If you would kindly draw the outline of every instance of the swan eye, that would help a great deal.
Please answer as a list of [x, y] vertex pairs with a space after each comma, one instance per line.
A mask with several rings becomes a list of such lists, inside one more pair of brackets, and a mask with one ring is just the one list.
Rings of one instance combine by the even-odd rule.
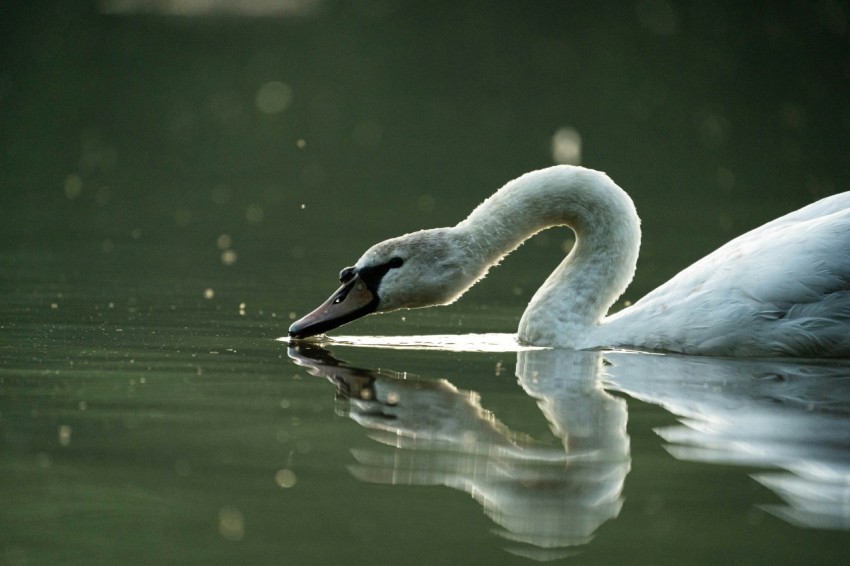
[[340, 273], [339, 277], [340, 283], [345, 283], [349, 281], [353, 278], [356, 273], [356, 269], [353, 267], [345, 267]]
[[388, 263], [389, 268], [397, 268], [402, 266], [404, 262], [403, 258], [397, 257], [393, 257]]

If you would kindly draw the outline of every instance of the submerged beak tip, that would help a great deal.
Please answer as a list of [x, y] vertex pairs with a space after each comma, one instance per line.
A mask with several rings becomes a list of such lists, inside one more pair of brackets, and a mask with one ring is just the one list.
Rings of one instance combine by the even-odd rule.
[[309, 328], [309, 323], [304, 323], [302, 319], [291, 324], [288, 330], [288, 334], [291, 339], [301, 339], [309, 337], [314, 335], [308, 332]]

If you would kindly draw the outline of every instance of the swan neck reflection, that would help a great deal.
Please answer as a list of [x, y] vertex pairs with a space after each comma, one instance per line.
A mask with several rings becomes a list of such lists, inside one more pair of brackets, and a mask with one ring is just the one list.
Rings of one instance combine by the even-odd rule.
[[502, 538], [527, 544], [511, 552], [550, 559], [572, 546], [588, 542], [602, 524], [618, 515], [623, 501], [623, 485], [631, 464], [626, 401], [608, 391], [662, 407], [677, 417], [680, 422], [654, 430], [675, 459], [707, 463], [736, 464], [764, 470], [750, 476], [777, 494], [783, 503], [759, 507], [791, 524], [805, 527], [850, 530], [850, 395], [850, 367], [846, 362], [817, 360], [748, 360], [622, 352], [577, 352], [557, 350], [528, 350], [517, 352], [516, 373], [519, 385], [536, 403], [559, 442], [557, 448], [511, 429], [484, 407], [478, 393], [460, 390], [447, 380], [418, 380], [387, 371], [356, 368], [338, 360], [322, 348], [290, 348], [290, 357], [313, 374], [333, 380], [341, 397], [346, 398], [346, 414], [370, 431], [370, 436], [393, 449], [357, 449], [351, 472], [362, 481], [393, 484], [442, 485], [468, 492], [499, 527]]
[[443, 485], [468, 492], [499, 527], [498, 535], [522, 546], [511, 551], [540, 558], [557, 558], [570, 547], [589, 542], [600, 525], [617, 516], [621, 508], [624, 480], [630, 469], [629, 441], [625, 426], [627, 415], [625, 402], [606, 393], [600, 385], [601, 353], [537, 350], [518, 352], [517, 375], [521, 386], [537, 402], [559, 443], [555, 446], [512, 430], [482, 406], [478, 393], [460, 390], [447, 380], [400, 379], [391, 372], [366, 370], [347, 365], [316, 346], [290, 348], [290, 357], [314, 375], [326, 377], [336, 384], [340, 395], [349, 399], [348, 416], [371, 431], [370, 436], [393, 449], [353, 449], [357, 463], [349, 468], [354, 476], [365, 482], [416, 485]]

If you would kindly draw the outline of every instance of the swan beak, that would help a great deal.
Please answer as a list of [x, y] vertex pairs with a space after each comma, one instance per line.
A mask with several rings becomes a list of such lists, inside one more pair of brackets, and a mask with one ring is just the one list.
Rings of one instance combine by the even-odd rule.
[[292, 324], [289, 329], [289, 335], [293, 338], [304, 338], [320, 334], [362, 317], [375, 311], [379, 301], [377, 296], [358, 275], [343, 285], [321, 305], [313, 311]]

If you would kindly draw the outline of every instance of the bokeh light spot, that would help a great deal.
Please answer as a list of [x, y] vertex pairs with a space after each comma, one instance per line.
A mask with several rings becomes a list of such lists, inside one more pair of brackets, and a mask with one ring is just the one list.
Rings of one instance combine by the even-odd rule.
[[261, 86], [256, 95], [255, 102], [257, 109], [261, 112], [269, 115], [281, 113], [289, 106], [292, 100], [292, 90], [287, 84], [279, 81], [270, 81]]
[[221, 257], [221, 261], [223, 265], [229, 266], [233, 265], [237, 259], [237, 253], [233, 250], [229, 249], [222, 252]]
[[244, 539], [245, 529], [245, 523], [243, 514], [237, 508], [228, 506], [220, 509], [219, 514], [219, 532], [226, 540], [237, 541]]
[[68, 425], [61, 425], [58, 429], [58, 437], [59, 441], [62, 446], [68, 446], [71, 441], [72, 428]]
[[70, 200], [74, 200], [81, 195], [83, 185], [81, 177], [76, 174], [71, 174], [66, 179], [64, 187], [65, 196]]
[[579, 165], [581, 162], [581, 145], [582, 143], [581, 136], [575, 128], [569, 127], [562, 127], [557, 130], [552, 138], [552, 157], [555, 162], [561, 164]]
[[291, 488], [296, 484], [297, 480], [296, 474], [292, 470], [283, 468], [277, 471], [275, 475], [275, 481], [280, 487], [285, 488]]
[[264, 217], [264, 211], [261, 205], [249, 205], [246, 209], [245, 217], [249, 223], [254, 224], [259, 224], [263, 221]]

